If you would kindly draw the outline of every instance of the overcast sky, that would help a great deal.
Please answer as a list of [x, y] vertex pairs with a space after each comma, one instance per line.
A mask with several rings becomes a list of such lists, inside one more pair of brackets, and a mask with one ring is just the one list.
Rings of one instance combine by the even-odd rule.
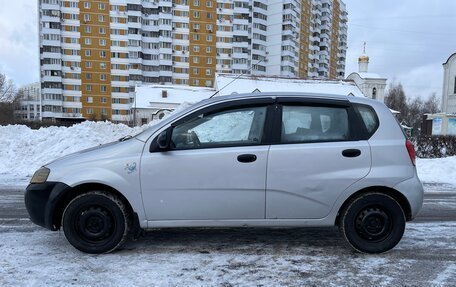
[[[421, 96], [425, 98], [435, 91], [440, 98], [443, 81], [443, 71], [442, 64], [452, 53], [456, 52], [456, 1], [452, 0], [381, 0], [344, 0], [349, 14], [349, 33], [346, 70], [346, 75], [358, 70], [357, 60], [363, 49], [363, 41], [367, 42], [367, 53], [370, 58], [369, 71], [387, 77], [390, 81], [401, 82], [409, 97]], [[0, 12], [0, 72], [8, 75], [18, 86], [39, 80], [38, 54], [37, 5], [37, 0], [18, 0], [12, 1], [0, 0], [2, 5]]]

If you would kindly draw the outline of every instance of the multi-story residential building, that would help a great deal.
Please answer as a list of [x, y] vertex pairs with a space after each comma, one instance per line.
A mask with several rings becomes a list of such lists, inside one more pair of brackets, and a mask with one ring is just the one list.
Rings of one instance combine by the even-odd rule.
[[30, 84], [24, 86], [20, 88], [19, 92], [20, 98], [20, 104], [15, 112], [16, 115], [19, 119], [31, 121], [40, 120], [41, 114], [40, 91], [40, 83], [36, 83]]
[[39, 0], [40, 51], [43, 118], [66, 119], [109, 119], [116, 122], [127, 122], [130, 118], [130, 110], [135, 84], [170, 84], [213, 87], [215, 73], [226, 73], [328, 79], [344, 78], [347, 26], [347, 14], [344, 3], [339, 0], [92, 0]]

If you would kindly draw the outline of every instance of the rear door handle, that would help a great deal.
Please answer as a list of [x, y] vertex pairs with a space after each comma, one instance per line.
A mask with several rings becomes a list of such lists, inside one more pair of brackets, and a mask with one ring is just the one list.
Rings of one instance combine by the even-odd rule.
[[345, 157], [359, 157], [357, 156], [361, 155], [361, 151], [358, 149], [347, 149], [342, 151], [342, 155]]
[[256, 155], [252, 154], [242, 154], [237, 157], [237, 160], [242, 163], [247, 163], [256, 161], [257, 157]]

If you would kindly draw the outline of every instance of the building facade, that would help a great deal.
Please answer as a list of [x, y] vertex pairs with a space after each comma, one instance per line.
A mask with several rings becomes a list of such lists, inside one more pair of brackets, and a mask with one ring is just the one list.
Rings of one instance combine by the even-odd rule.
[[20, 99], [20, 104], [15, 112], [16, 116], [21, 120], [34, 121], [41, 119], [40, 84], [39, 82], [27, 85], [20, 88], [20, 93], [19, 91]]
[[446, 114], [456, 114], [456, 53], [453, 53], [447, 60], [443, 65], [444, 73], [443, 91], [442, 98], [442, 112]]
[[344, 79], [345, 59], [347, 44], [347, 14], [344, 3], [340, 0], [92, 0], [39, 0], [40, 55], [43, 119], [107, 119], [116, 122], [128, 122], [131, 118], [130, 111], [135, 84], [170, 84], [213, 87], [215, 73], [250, 74], [254, 75], [328, 79]]

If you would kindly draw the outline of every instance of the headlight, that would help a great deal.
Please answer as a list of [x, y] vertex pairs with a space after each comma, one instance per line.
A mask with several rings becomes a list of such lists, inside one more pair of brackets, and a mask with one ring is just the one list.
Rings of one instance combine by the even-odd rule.
[[42, 183], [46, 182], [50, 172], [50, 169], [49, 169], [45, 167], [42, 167], [36, 171], [33, 176], [30, 182], [31, 183]]

